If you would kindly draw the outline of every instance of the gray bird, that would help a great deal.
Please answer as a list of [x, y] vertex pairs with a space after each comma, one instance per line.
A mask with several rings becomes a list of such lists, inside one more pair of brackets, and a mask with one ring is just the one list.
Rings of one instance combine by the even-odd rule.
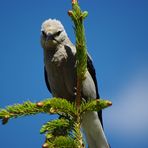
[[[45, 79], [48, 90], [51, 92], [54, 97], [64, 98], [70, 101], [74, 101], [74, 100], [76, 96], [76, 49], [68, 37], [64, 28], [60, 21], [59, 21], [55, 19], [49, 19], [45, 21], [44, 21], [41, 27], [41, 44], [44, 50], [44, 67]], [[101, 111], [99, 112], [86, 112], [82, 119], [82, 127], [86, 135], [86, 138], [89, 148], [109, 148], [109, 146], [103, 130], [102, 117], [102, 113]], [[88, 53], [87, 58], [87, 66], [86, 79], [83, 81], [82, 86], [82, 96], [86, 101], [90, 99], [95, 98], [99, 99], [100, 97], [99, 96], [97, 83], [95, 71], [92, 61]]]

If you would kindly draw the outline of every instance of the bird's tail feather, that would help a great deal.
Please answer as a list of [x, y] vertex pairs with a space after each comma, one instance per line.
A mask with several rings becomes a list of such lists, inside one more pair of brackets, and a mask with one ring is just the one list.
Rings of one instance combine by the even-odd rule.
[[83, 117], [82, 122], [82, 127], [84, 131], [85, 135], [86, 133], [86, 138], [89, 148], [109, 148], [109, 145], [105, 136], [100, 120], [99, 120], [97, 112], [86, 112]]

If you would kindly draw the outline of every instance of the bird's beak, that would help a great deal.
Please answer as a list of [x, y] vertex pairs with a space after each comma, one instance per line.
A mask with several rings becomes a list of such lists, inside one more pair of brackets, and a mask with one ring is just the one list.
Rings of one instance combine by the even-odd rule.
[[46, 41], [53, 40], [53, 35], [50, 33], [48, 33], [47, 36]]

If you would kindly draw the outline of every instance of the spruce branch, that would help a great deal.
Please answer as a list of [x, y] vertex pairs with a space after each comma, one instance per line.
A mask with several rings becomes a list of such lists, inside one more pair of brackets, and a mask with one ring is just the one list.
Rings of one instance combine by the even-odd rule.
[[78, 147], [81, 148], [83, 148], [84, 147], [82, 134], [80, 129], [81, 127], [81, 122], [80, 109], [82, 98], [81, 93], [82, 83], [85, 78], [85, 74], [87, 70], [87, 50], [86, 46], [85, 31], [83, 22], [86, 17], [88, 13], [86, 11], [82, 12], [77, 0], [72, 0], [72, 10], [68, 11], [68, 13], [72, 20], [74, 24], [74, 28], [76, 39], [76, 50], [77, 70], [77, 88], [76, 105], [78, 113], [77, 116], [75, 126], [75, 133], [76, 139], [78, 143]]
[[73, 117], [76, 115], [77, 111], [77, 109], [75, 107], [74, 103], [71, 103], [65, 99], [64, 99], [54, 98], [56, 99], [51, 99], [50, 102], [51, 105], [53, 110], [55, 110], [56, 113], [61, 114], [63, 113]]
[[86, 103], [82, 102], [81, 90], [83, 81], [85, 79], [85, 75], [87, 70], [87, 51], [85, 35], [84, 22], [85, 18], [87, 17], [88, 13], [87, 11], [82, 11], [79, 5], [78, 0], [72, 0], [72, 10], [69, 10], [68, 13], [72, 20], [74, 24], [74, 30], [76, 38], [76, 51], [77, 69], [77, 88], [76, 105], [78, 113], [75, 122], [75, 133], [76, 139], [80, 148], [82, 148], [84, 147], [82, 134], [80, 130], [81, 126], [81, 122], [82, 114], [88, 111], [98, 111], [107, 107], [111, 105], [111, 102], [102, 100], [97, 100], [91, 101]]
[[60, 119], [58, 119], [50, 121], [43, 125], [40, 131], [41, 134], [46, 134], [46, 141], [43, 145], [43, 147], [47, 146], [47, 148], [50, 148], [51, 146], [55, 148], [61, 147], [66, 148], [78, 148], [78, 145], [76, 140], [74, 136], [74, 126], [73, 128], [74, 124], [74, 119], [67, 119], [63, 117]]
[[76, 140], [75, 140], [78, 146], [78, 148], [85, 148], [83, 137], [81, 131], [81, 118], [79, 114], [78, 113], [77, 120], [76, 122], [75, 120], [74, 127], [74, 136]]
[[87, 69], [87, 50], [86, 46], [85, 31], [83, 22], [86, 17], [88, 13], [86, 11], [82, 12], [77, 0], [72, 0], [72, 10], [69, 10], [68, 13], [72, 20], [74, 24], [74, 30], [76, 38], [76, 47], [77, 53], [76, 51], [77, 68], [77, 93], [76, 100], [77, 106], [79, 109], [81, 102], [81, 90], [82, 82], [85, 78], [85, 74]]
[[5, 124], [7, 123], [10, 118], [15, 118], [23, 116], [32, 115], [37, 114], [43, 112], [47, 112], [47, 110], [42, 109], [44, 108], [40, 108], [35, 104], [37, 103], [33, 103], [29, 101], [26, 102], [22, 103], [24, 104], [16, 104], [11, 106], [7, 106], [6, 109], [0, 109], [0, 119], [2, 119], [2, 123]]
[[68, 130], [71, 128], [68, 128], [72, 126], [71, 125], [69, 121], [65, 119], [61, 118], [63, 119], [58, 119], [50, 121], [43, 125], [40, 131], [41, 134], [46, 133], [54, 134], [54, 132], [56, 131], [60, 134], [55, 134], [56, 135], [67, 135], [68, 134]]
[[80, 108], [80, 114], [82, 114], [88, 111], [99, 111], [108, 107], [112, 105], [112, 102], [111, 102], [107, 100], [99, 99], [94, 99], [96, 100], [91, 100], [87, 102], [82, 102]]
[[78, 146], [74, 139], [72, 137], [68, 136], [59, 136], [61, 137], [57, 137], [54, 141], [54, 147], [57, 148], [78, 148]]
[[11, 106], [8, 106], [4, 109], [0, 109], [0, 119], [2, 119], [2, 123], [5, 124], [7, 123], [9, 119], [14, 118], [16, 118], [24, 116], [33, 115], [41, 113], [53, 114], [57, 114], [64, 115], [62, 114], [68, 115], [74, 117], [76, 114], [76, 107], [75, 109], [74, 104], [72, 104], [66, 100], [65, 99], [57, 98], [54, 98], [50, 99], [46, 99], [40, 102], [34, 103], [33, 103], [29, 101], [25, 102], [22, 104], [15, 104]]

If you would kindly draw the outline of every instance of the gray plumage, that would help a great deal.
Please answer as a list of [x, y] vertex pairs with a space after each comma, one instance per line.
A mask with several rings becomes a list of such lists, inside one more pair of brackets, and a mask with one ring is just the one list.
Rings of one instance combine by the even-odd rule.
[[[54, 97], [57, 97], [64, 98], [70, 101], [74, 101], [74, 100], [76, 96], [76, 49], [74, 45], [72, 44], [67, 35], [63, 26], [60, 21], [53, 19], [49, 19], [45, 21], [44, 21], [41, 27], [41, 44], [44, 50], [45, 81], [49, 91], [51, 92]], [[82, 127], [84, 130], [89, 147], [90, 148], [107, 148], [109, 147], [106, 139], [101, 123], [102, 123], [102, 117], [101, 110], [99, 113], [95, 112], [86, 112], [82, 119]], [[83, 99], [88, 100], [94, 98], [99, 98], [98, 88], [97, 83], [95, 72], [92, 61], [89, 55], [87, 55], [87, 60], [88, 70], [86, 73], [86, 78], [83, 82], [82, 87], [82, 95]]]

